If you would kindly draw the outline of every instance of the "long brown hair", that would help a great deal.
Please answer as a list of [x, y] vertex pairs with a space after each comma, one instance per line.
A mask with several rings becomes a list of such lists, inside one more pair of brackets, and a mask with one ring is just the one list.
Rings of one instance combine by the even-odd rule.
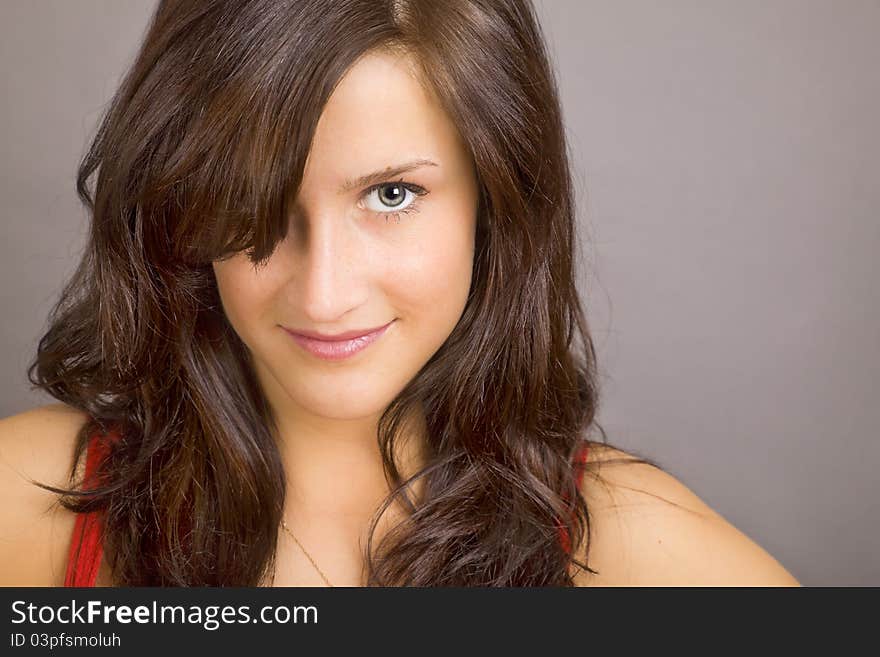
[[[275, 424], [244, 347], [223, 313], [211, 262], [244, 249], [255, 264], [266, 260], [287, 230], [289, 200], [296, 194], [318, 118], [335, 85], [360, 55], [380, 49], [411, 55], [472, 153], [481, 187], [472, 286], [464, 314], [444, 344], [384, 412], [377, 436], [393, 491], [384, 505], [402, 498], [409, 515], [366, 553], [370, 585], [459, 585], [516, 586], [572, 585], [571, 564], [591, 570], [561, 546], [556, 524], [561, 521], [573, 545], [589, 544], [589, 511], [572, 475], [572, 457], [594, 428], [608, 441], [595, 419], [598, 397], [595, 353], [575, 283], [575, 220], [571, 179], [557, 89], [536, 15], [528, 0], [253, 0], [248, 2], [163, 0], [157, 7], [138, 55], [107, 110], [78, 172], [77, 191], [92, 214], [85, 255], [53, 310], [28, 375], [34, 385], [90, 416], [78, 438], [76, 462], [93, 432], [118, 434], [102, 470], [101, 486], [89, 492], [46, 486], [72, 511], [104, 510], [104, 539], [116, 585], [256, 586], [272, 572], [285, 491], [285, 472], [272, 434]], [[392, 456], [405, 416], [414, 408], [424, 409], [430, 462], [409, 481], [403, 481]], [[423, 477], [424, 497], [417, 505], [408, 500], [407, 484]]]

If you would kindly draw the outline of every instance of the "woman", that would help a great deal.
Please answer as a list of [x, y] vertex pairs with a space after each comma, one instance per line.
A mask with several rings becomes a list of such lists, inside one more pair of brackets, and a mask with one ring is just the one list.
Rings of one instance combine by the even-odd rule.
[[558, 94], [534, 11], [526, 0], [394, 1], [261, 0], [250, 2], [160, 2], [135, 63], [120, 88], [78, 173], [78, 191], [93, 215], [87, 252], [54, 311], [29, 373], [32, 382], [61, 402], [2, 420], [3, 492], [28, 503], [3, 510], [0, 573], [4, 583], [112, 585], [409, 585], [556, 586], [610, 584], [798, 584], [779, 563], [658, 466], [591, 439], [598, 402], [595, 355], [575, 284], [575, 217]]

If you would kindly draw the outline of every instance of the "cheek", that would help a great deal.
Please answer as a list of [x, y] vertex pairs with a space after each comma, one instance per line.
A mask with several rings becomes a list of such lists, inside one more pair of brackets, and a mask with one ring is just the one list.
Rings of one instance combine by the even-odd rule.
[[256, 334], [263, 315], [268, 311], [270, 298], [270, 287], [265, 280], [255, 275], [249, 260], [244, 256], [238, 255], [231, 259], [220, 263], [214, 263], [214, 272], [220, 298], [228, 321], [246, 344], [251, 345], [251, 336]]
[[419, 240], [418, 245], [398, 254], [387, 272], [386, 279], [394, 289], [395, 304], [409, 324], [416, 325], [428, 335], [434, 332], [446, 336], [456, 324], [464, 308], [470, 290], [473, 259], [473, 236], [469, 230], [437, 230]]

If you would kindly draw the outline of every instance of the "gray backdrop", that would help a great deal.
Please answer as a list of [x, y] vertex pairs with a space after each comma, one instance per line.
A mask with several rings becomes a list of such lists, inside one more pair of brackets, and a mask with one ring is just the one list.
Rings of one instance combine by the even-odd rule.
[[[582, 288], [600, 359], [605, 396], [600, 416], [612, 442], [656, 459], [808, 585], [880, 585], [878, 403], [869, 401], [878, 388], [880, 310], [873, 264], [880, 239], [877, 208], [880, 201], [880, 74], [880, 3], [876, 0], [677, 0], [661, 3], [627, 0], [536, 0], [559, 76], [577, 186], [583, 246]], [[0, 150], [3, 239], [0, 244], [2, 315], [0, 417], [53, 400], [28, 391], [24, 370], [62, 283], [70, 275], [83, 245], [87, 218], [74, 192], [75, 168], [123, 71], [130, 64], [153, 7], [152, 0], [3, 0], [0, 4]]]

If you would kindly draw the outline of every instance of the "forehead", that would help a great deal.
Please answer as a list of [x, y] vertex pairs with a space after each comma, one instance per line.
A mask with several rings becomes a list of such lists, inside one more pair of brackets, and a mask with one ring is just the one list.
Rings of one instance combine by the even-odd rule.
[[353, 179], [364, 173], [418, 158], [427, 158], [450, 164], [462, 157], [464, 148], [458, 131], [444, 111], [435, 96], [423, 85], [409, 56], [379, 52], [366, 54], [350, 68], [335, 89], [321, 114], [311, 146], [306, 169], [306, 178]]

